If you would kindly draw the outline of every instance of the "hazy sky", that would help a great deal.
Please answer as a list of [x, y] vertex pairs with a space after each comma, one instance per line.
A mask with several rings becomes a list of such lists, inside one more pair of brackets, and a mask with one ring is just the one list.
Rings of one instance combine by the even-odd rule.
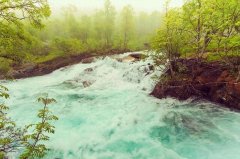
[[[164, 2], [164, 0], [111, 0], [111, 1], [115, 7], [119, 10], [120, 9], [124, 6], [128, 4], [132, 5], [136, 11], [145, 11], [149, 12], [154, 11], [156, 10], [161, 11], [163, 10]], [[53, 10], [53, 12], [60, 9], [64, 6], [68, 6], [68, 5], [72, 4], [78, 8], [85, 11], [98, 9], [102, 8], [104, 4], [104, 0], [49, 0], [49, 2]], [[175, 7], [177, 6], [181, 6], [183, 0], [172, 0], [171, 6]]]

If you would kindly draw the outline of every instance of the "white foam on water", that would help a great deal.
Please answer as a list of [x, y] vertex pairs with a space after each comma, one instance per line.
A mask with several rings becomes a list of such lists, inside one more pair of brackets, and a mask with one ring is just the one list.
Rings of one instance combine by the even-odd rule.
[[[190, 101], [182, 102], [169, 98], [160, 100], [150, 96], [149, 95], [156, 83], [152, 78], [156, 75], [160, 75], [161, 72], [149, 70], [149, 66], [154, 62], [150, 59], [137, 62], [119, 62], [112, 57], [99, 58], [96, 62], [89, 64], [79, 64], [60, 69], [48, 75], [20, 80], [4, 83], [10, 90], [11, 98], [7, 103], [11, 109], [10, 114], [12, 118], [16, 120], [18, 124], [23, 125], [38, 121], [36, 117], [37, 111], [41, 106], [36, 102], [36, 98], [42, 93], [49, 92], [49, 96], [54, 98], [59, 102], [51, 107], [54, 113], [59, 117], [59, 121], [55, 122], [56, 132], [46, 144], [52, 149], [45, 158], [50, 159], [56, 158], [67, 159], [179, 159], [224, 159], [228, 158], [235, 159], [240, 159], [240, 114], [222, 108], [209, 103], [192, 104]], [[128, 54], [116, 56], [123, 57]], [[84, 83], [88, 85], [84, 88]]]

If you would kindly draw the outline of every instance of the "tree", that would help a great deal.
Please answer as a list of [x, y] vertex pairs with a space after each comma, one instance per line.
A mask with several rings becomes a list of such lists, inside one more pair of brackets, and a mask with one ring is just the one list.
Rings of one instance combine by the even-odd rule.
[[42, 27], [42, 19], [46, 17], [50, 16], [50, 9], [47, 0], [37, 0], [39, 1], [31, 0], [20, 0], [22, 1], [16, 0], [2, 0], [0, 3], [1, 7], [0, 8], [0, 18], [2, 23], [14, 24], [17, 25], [19, 24], [21, 20], [28, 19], [32, 25], [36, 26], [37, 27]]
[[[166, 6], [166, 11], [165, 16], [157, 35], [154, 39], [153, 46], [161, 54], [157, 54], [158, 61], [162, 58], [165, 64], [168, 60], [174, 62], [179, 55], [183, 55], [192, 57], [196, 57], [199, 59], [208, 58], [217, 53], [221, 58], [217, 58], [227, 63], [233, 71], [233, 72], [238, 73], [238, 81], [240, 78], [240, 65], [236, 58], [231, 58], [234, 56], [239, 56], [240, 42], [240, 35], [239, 31], [240, 25], [240, 0], [231, 0], [227, 1], [223, 0], [214, 0], [210, 1], [206, 0], [187, 0], [181, 8], [177, 9], [174, 8], [170, 9], [168, 5], [170, 1], [167, 1]], [[171, 64], [169, 66], [172, 76], [173, 72]]]
[[211, 2], [208, 2], [210, 15], [209, 18], [210, 19], [208, 24], [210, 25], [212, 32], [212, 36], [213, 42], [217, 44], [217, 53], [219, 54], [222, 50], [225, 54], [226, 55], [230, 52], [237, 49], [238, 46], [240, 46], [240, 38], [239, 34], [240, 22], [240, 7], [239, 9], [240, 2], [237, 0], [230, 0], [226, 2], [227, 1], [221, 0], [215, 0]]
[[123, 35], [123, 45], [124, 49], [127, 49], [128, 45], [129, 42], [132, 37], [132, 36], [134, 32], [134, 13], [133, 8], [129, 5], [124, 7], [121, 13], [121, 31]]
[[[44, 145], [43, 141], [49, 140], [49, 137], [45, 134], [50, 133], [54, 133], [54, 126], [50, 122], [59, 119], [54, 115], [52, 114], [48, 107], [49, 104], [56, 102], [56, 100], [46, 96], [44, 97], [40, 97], [37, 101], [44, 104], [44, 108], [39, 110], [38, 117], [42, 120], [36, 124], [32, 124], [28, 125], [25, 129], [19, 128], [14, 121], [7, 117], [7, 110], [10, 108], [3, 104], [0, 104], [0, 158], [7, 157], [8, 153], [15, 152], [21, 149], [25, 149], [23, 154], [19, 157], [23, 159], [32, 158], [36, 158], [34, 157], [42, 158], [46, 153], [49, 149]], [[7, 99], [9, 98], [8, 89], [5, 87], [0, 85], [0, 97]], [[28, 132], [29, 128], [34, 128], [30, 134]]]
[[206, 16], [204, 15], [206, 7], [205, 6], [205, 0], [191, 0], [186, 2], [183, 6], [183, 13], [182, 17], [184, 21], [187, 21], [184, 24], [185, 31], [193, 37], [192, 39], [189, 39], [189, 45], [193, 45], [194, 46], [193, 48], [198, 58], [200, 58], [205, 51], [206, 48], [210, 41], [209, 38], [209, 32], [207, 28], [205, 27], [205, 23], [207, 23], [206, 18]]
[[88, 15], [84, 15], [80, 17], [82, 18], [81, 19], [79, 29], [79, 34], [80, 32], [79, 37], [80, 38], [83, 44], [87, 44], [89, 39], [91, 35], [91, 19]]
[[105, 40], [104, 36], [105, 32], [104, 34], [105, 29], [104, 26], [105, 28], [104, 12], [102, 10], [98, 10], [98, 12], [97, 10], [93, 17], [93, 23], [94, 29], [93, 27], [94, 32], [93, 34], [93, 38], [98, 41], [98, 45], [97, 47], [102, 49], [102, 48], [105, 44]]
[[25, 35], [23, 21], [26, 22], [26, 21], [30, 22], [31, 25], [37, 28], [42, 28], [43, 26], [42, 20], [45, 18], [50, 16], [50, 9], [47, 0], [1, 0], [0, 3], [0, 48], [1, 52], [0, 53], [0, 57], [9, 58], [11, 58], [11, 56], [7, 56], [6, 54], [10, 53], [14, 54], [17, 50], [16, 48], [23, 46], [23, 41], [25, 41], [29, 42], [28, 38], [29, 37]]
[[165, 8], [166, 8], [164, 20], [161, 27], [158, 32], [153, 41], [153, 47], [157, 52], [157, 60], [161, 59], [161, 64], [168, 64], [168, 66], [167, 66], [170, 70], [171, 77], [175, 76], [174, 75], [173, 66], [174, 61], [180, 56], [180, 52], [181, 48], [183, 45], [184, 41], [182, 27], [182, 19], [178, 16], [182, 13], [177, 9], [175, 9], [169, 10], [169, 5], [170, 1], [166, 1], [166, 3]]
[[104, 11], [103, 10], [104, 17], [104, 21], [103, 36], [105, 40], [105, 47], [107, 48], [111, 47], [113, 42], [112, 43], [114, 31], [115, 19], [115, 15], [116, 15], [114, 6], [112, 5], [110, 0], [105, 0]]
[[47, 151], [50, 150], [41, 142], [46, 141], [50, 140], [49, 139], [49, 138], [46, 134], [46, 133], [50, 133], [54, 134], [55, 130], [54, 131], [55, 127], [49, 123], [52, 121], [57, 120], [58, 120], [58, 117], [52, 114], [48, 107], [49, 104], [56, 103], [56, 100], [52, 98], [48, 98], [48, 96], [44, 96], [46, 97], [42, 97], [38, 98], [38, 102], [41, 102], [43, 105], [44, 106], [42, 110], [41, 108], [38, 113], [38, 117], [42, 120], [39, 123], [35, 124], [31, 124], [26, 127], [26, 130], [33, 128], [33, 133], [29, 134], [23, 136], [23, 140], [22, 144], [25, 148], [25, 150], [21, 156], [19, 157], [22, 159], [34, 158], [35, 157], [41, 158], [45, 156]]

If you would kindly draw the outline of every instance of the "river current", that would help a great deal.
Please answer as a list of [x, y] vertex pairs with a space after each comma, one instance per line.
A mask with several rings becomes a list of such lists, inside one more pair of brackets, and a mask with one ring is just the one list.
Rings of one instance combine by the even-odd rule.
[[[48, 75], [7, 82], [3, 83], [10, 91], [11, 98], [6, 102], [10, 107], [10, 116], [20, 125], [24, 125], [39, 121], [36, 116], [41, 106], [35, 100], [43, 93], [47, 93], [58, 101], [56, 104], [50, 106], [50, 108], [60, 119], [54, 123], [56, 130], [55, 134], [50, 136], [50, 141], [45, 144], [52, 149], [45, 158], [48, 159], [102, 159], [240, 159], [240, 114], [207, 102], [192, 103], [191, 100], [182, 102], [171, 98], [163, 99], [156, 99], [148, 94], [153, 90], [155, 83], [154, 77], [160, 75], [161, 71], [151, 71], [148, 66], [154, 62], [150, 59], [137, 62], [119, 62], [113, 57], [100, 58], [90, 64], [78, 64], [60, 69]], [[127, 54], [116, 56], [121, 58]], [[11, 158], [18, 158], [14, 156]]]

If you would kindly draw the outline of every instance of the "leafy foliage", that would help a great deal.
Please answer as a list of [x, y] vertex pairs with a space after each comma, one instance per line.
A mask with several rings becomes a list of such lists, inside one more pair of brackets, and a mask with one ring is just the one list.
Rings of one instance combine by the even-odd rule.
[[[18, 151], [24, 148], [23, 154], [19, 157], [23, 159], [30, 158], [42, 158], [46, 153], [49, 149], [45, 146], [43, 142], [49, 140], [49, 138], [46, 134], [55, 132], [54, 129], [55, 127], [49, 122], [54, 121], [59, 119], [49, 110], [48, 105], [56, 102], [56, 99], [45, 97], [41, 97], [37, 100], [44, 105], [43, 109], [39, 109], [38, 116], [41, 120], [40, 122], [35, 124], [31, 124], [27, 126], [23, 129], [17, 127], [16, 123], [7, 116], [7, 112], [9, 108], [4, 103], [0, 104], [0, 158], [4, 158], [9, 153]], [[5, 87], [0, 85], [0, 97], [7, 99], [9, 98], [8, 89]], [[33, 132], [28, 134], [28, 131]]]
[[[17, 128], [15, 122], [11, 120], [11, 119], [7, 117], [6, 112], [9, 108], [3, 103], [1, 103], [0, 106], [0, 158], [2, 155], [2, 159], [4, 155], [15, 150], [20, 147], [21, 143], [21, 138], [23, 134], [23, 132], [21, 129]], [[0, 85], [0, 97], [7, 99], [9, 98], [8, 89], [5, 87]]]
[[48, 133], [54, 134], [55, 130], [54, 129], [55, 127], [49, 123], [52, 121], [59, 120], [57, 119], [59, 118], [52, 114], [48, 107], [49, 104], [56, 103], [56, 100], [52, 98], [48, 98], [47, 96], [45, 97], [40, 97], [38, 100], [38, 102], [42, 103], [44, 105], [43, 109], [40, 109], [38, 113], [38, 117], [42, 120], [39, 123], [35, 124], [31, 124], [26, 127], [26, 130], [33, 128], [33, 133], [29, 134], [23, 136], [23, 141], [22, 143], [26, 149], [20, 157], [21, 159], [32, 158], [36, 157], [40, 158], [44, 157], [46, 153], [49, 149], [41, 142], [50, 140], [49, 139], [49, 137], [45, 134]]
[[47, 0], [1, 0], [0, 3], [0, 57], [3, 57], [9, 59], [9, 58], [16, 61], [21, 61], [22, 56], [21, 55], [21, 50], [25, 48], [23, 47], [29, 44], [30, 42], [29, 35], [25, 33], [24, 28], [25, 30], [24, 24], [23, 22], [27, 23], [27, 21], [33, 26], [37, 28], [41, 28], [43, 27], [42, 20], [47, 17], [50, 16], [50, 9]]
[[153, 48], [159, 53], [159, 59], [164, 59], [172, 61], [181, 56], [186, 58], [190, 56], [196, 58], [208, 58], [212, 60], [215, 59], [222, 59], [230, 64], [232, 63], [227, 58], [233, 54], [239, 56], [240, 42], [239, 44], [240, 34], [240, 0], [231, 0], [227, 1], [223, 0], [187, 0], [181, 8], [177, 8], [169, 9], [169, 1], [167, 1], [166, 6], [166, 10], [164, 20], [159, 30], [152, 43]]
[[[3, 103], [1, 103], [0, 106], [0, 157], [2, 157], [3, 158], [7, 153], [12, 152], [19, 148], [21, 144], [21, 138], [23, 134], [23, 132], [21, 129], [17, 128], [15, 122], [8, 118], [6, 113], [9, 108], [8, 106], [7, 106]], [[0, 85], [0, 97], [6, 99], [8, 99], [9, 98], [8, 89], [5, 87]]]

